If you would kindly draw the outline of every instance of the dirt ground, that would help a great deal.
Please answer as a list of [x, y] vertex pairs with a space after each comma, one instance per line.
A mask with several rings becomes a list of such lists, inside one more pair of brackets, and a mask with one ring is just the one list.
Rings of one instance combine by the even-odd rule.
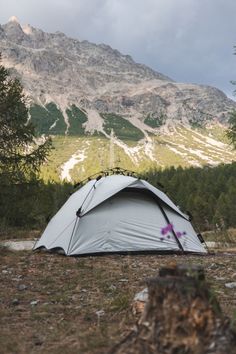
[[135, 324], [138, 319], [132, 312], [132, 304], [134, 295], [145, 287], [144, 279], [157, 275], [159, 268], [174, 260], [179, 264], [198, 264], [204, 267], [207, 279], [221, 306], [224, 313], [231, 318], [232, 326], [236, 321], [236, 288], [226, 288], [225, 283], [236, 282], [236, 253], [228, 252], [205, 256], [175, 255], [119, 255], [92, 257], [66, 257], [61, 255], [42, 252], [34, 253], [30, 251], [11, 252], [2, 248], [1, 252], [0, 275], [0, 353], [105, 353], [125, 336]]

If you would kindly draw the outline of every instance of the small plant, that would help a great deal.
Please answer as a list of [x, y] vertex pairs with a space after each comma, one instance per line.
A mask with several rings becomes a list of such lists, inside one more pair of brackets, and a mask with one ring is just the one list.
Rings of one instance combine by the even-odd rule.
[[231, 321], [231, 329], [236, 332], [236, 310], [234, 310], [233, 313]]
[[130, 303], [130, 299], [128, 295], [126, 294], [120, 294], [115, 297], [111, 303], [111, 310], [115, 312], [120, 312], [120, 311], [128, 309]]

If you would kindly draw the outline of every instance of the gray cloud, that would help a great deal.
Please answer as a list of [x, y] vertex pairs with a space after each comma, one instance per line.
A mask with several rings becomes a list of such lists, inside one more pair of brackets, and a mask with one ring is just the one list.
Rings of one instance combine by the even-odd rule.
[[233, 47], [236, 43], [236, 24], [235, 20], [236, 6], [235, 0], [104, 0], [39, 0], [7, 0], [0, 0], [1, 11], [0, 16], [0, 23], [5, 23], [11, 15], [16, 15], [22, 23], [29, 23], [46, 31], [53, 32], [59, 30], [72, 37], [83, 39], [98, 43], [106, 43], [126, 54], [132, 55], [135, 60], [146, 64], [178, 81], [191, 82], [216, 86], [231, 95], [234, 87], [230, 84], [230, 80], [236, 79], [236, 58], [233, 54]]

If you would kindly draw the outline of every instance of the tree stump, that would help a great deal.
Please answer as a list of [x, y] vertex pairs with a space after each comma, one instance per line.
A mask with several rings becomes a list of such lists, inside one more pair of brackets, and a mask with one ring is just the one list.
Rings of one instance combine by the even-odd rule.
[[164, 354], [206, 354], [210, 353], [221, 354], [232, 354], [236, 353], [236, 335], [230, 327], [230, 323], [228, 319], [224, 317], [214, 296], [205, 281], [204, 272], [201, 267], [194, 267], [178, 266], [174, 265], [167, 268], [162, 268], [159, 273], [159, 277], [147, 280], [149, 298], [141, 318], [136, 328], [122, 341], [111, 350], [109, 354], [147, 354], [151, 353]]

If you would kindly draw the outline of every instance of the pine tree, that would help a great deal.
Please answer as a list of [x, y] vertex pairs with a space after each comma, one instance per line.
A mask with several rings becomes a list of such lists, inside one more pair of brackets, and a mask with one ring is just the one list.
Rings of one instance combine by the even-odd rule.
[[[236, 148], [236, 110], [234, 110], [230, 113], [229, 120], [229, 129], [228, 129], [226, 134], [229, 139], [231, 143], [234, 147], [235, 150]], [[236, 85], [236, 81], [232, 81], [230, 82], [234, 85]], [[234, 95], [236, 94], [236, 90], [234, 90]], [[234, 46], [234, 49], [236, 50], [236, 46]], [[234, 55], [236, 55], [236, 51], [234, 53]]]
[[235, 110], [230, 113], [229, 121], [229, 125], [230, 125], [228, 130], [227, 131], [227, 136], [229, 139], [231, 143], [234, 147], [236, 150], [236, 112]]
[[40, 166], [45, 160], [51, 148], [51, 140], [45, 138], [40, 144], [36, 139], [34, 127], [28, 121], [28, 111], [26, 99], [27, 99], [23, 92], [23, 88], [19, 80], [11, 77], [8, 70], [4, 66], [0, 65], [0, 183], [17, 183], [20, 181], [29, 181], [33, 176], [35, 177], [39, 171]]

